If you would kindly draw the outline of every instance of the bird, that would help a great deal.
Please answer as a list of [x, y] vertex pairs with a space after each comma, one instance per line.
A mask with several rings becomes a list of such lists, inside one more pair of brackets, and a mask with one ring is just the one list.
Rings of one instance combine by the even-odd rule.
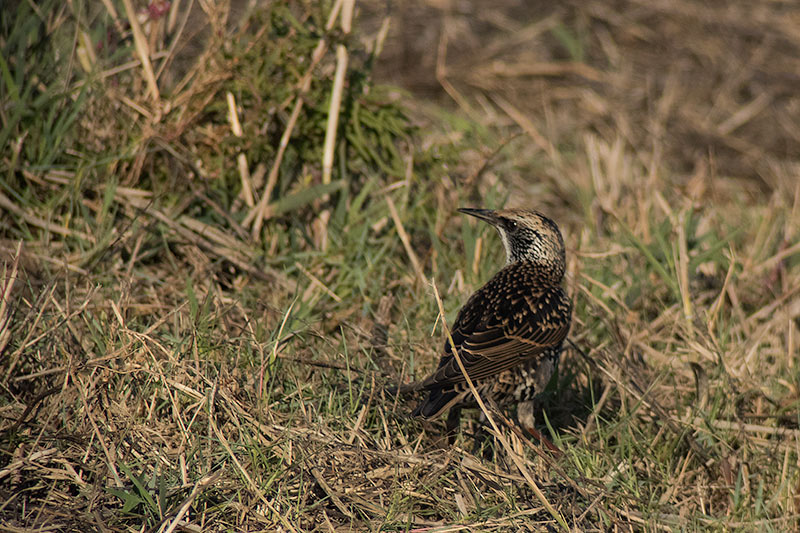
[[437, 369], [425, 379], [395, 388], [398, 393], [426, 392], [427, 396], [413, 411], [412, 416], [430, 420], [439, 417], [448, 409], [447, 428], [453, 432], [459, 423], [461, 408], [477, 407], [476, 402], [453, 352], [454, 347], [476, 389], [483, 399], [503, 408], [517, 403], [517, 417], [524, 428], [533, 428], [533, 400], [545, 388], [556, 368], [571, 323], [572, 303], [562, 286], [566, 265], [565, 245], [560, 230], [555, 222], [536, 210], [459, 208], [459, 212], [475, 217], [492, 225], [498, 232], [506, 252], [506, 265], [471, 296], [459, 311], [450, 332], [453, 343], [446, 337]]

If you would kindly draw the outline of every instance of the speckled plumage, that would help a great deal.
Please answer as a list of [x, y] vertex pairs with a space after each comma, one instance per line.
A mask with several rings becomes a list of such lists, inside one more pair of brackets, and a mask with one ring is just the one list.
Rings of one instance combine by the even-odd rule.
[[[459, 312], [451, 330], [452, 338], [466, 370], [483, 399], [492, 400], [501, 406], [530, 401], [543, 390], [553, 373], [571, 322], [571, 303], [561, 285], [565, 269], [565, 251], [560, 231], [553, 221], [535, 211], [460, 209], [465, 213], [478, 217], [494, 225], [500, 234], [507, 252], [507, 265], [473, 294]], [[429, 419], [437, 417], [449, 408], [475, 407], [475, 400], [453, 355], [449, 340], [445, 340], [444, 350], [436, 371], [424, 380], [400, 388], [401, 392], [428, 390], [428, 397], [414, 410], [414, 415]]]

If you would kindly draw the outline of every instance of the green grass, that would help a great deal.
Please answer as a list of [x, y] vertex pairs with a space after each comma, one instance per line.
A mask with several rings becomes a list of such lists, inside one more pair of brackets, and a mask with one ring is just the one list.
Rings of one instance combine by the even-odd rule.
[[[796, 197], [743, 194], [736, 182], [711, 177], [714, 193], [695, 199], [684, 193], [665, 163], [654, 177], [633, 148], [597, 134], [577, 132], [555, 160], [530, 151], [530, 141], [505, 124], [480, 124], [372, 81], [372, 36], [325, 32], [325, 8], [278, 4], [210, 29], [197, 56], [204, 64], [181, 81], [175, 31], [152, 41], [165, 63], [160, 102], [151, 101], [129, 32], [119, 33], [109, 14], [100, 8], [28, 3], [2, 25], [0, 168], [0, 295], [0, 493], [2, 521], [14, 528], [153, 530], [175, 527], [242, 530], [509, 530], [558, 527], [509, 455], [516, 452], [549, 504], [576, 530], [786, 530], [798, 526], [798, 288], [800, 282]], [[513, 451], [492, 439], [477, 447], [478, 417], [465, 419], [455, 447], [442, 447], [443, 423], [409, 420], [413, 400], [388, 397], [383, 386], [422, 376], [436, 364], [443, 337], [431, 280], [442, 296], [448, 324], [466, 298], [504, 262], [500, 241], [490, 227], [457, 214], [457, 206], [534, 205], [558, 220], [568, 244], [568, 289], [576, 306], [570, 347], [542, 400], [538, 429], [562, 451], [559, 455], [501, 425]], [[323, 35], [331, 46], [344, 42], [351, 57], [330, 184], [321, 179], [321, 159], [335, 66], [333, 48], [320, 59], [269, 199], [270, 215], [258, 232], [249, 224], [237, 159], [243, 153], [259, 200], [311, 55]], [[589, 52], [581, 30], [557, 25], [553, 35], [576, 62]], [[82, 29], [102, 42], [87, 73], [80, 62]], [[228, 122], [227, 92], [234, 94], [244, 135], [233, 136]]]

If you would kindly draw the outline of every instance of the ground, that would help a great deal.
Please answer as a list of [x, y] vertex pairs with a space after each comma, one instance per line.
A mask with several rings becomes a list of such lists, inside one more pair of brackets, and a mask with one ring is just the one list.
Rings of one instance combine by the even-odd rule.
[[[0, 442], [0, 521], [8, 531], [245, 531], [792, 530], [800, 527], [800, 238], [800, 34], [800, 7], [788, 2], [496, 2], [490, 10], [477, 1], [355, 2], [276, 2], [255, 6], [242, 2], [108, 2], [85, 5], [44, 0], [14, 3], [0, 24]], [[387, 395], [386, 386], [422, 377], [435, 366], [445, 333], [459, 307], [505, 260], [494, 230], [455, 211], [459, 207], [534, 207], [559, 222], [567, 245], [567, 288], [576, 308], [568, 346], [535, 414], [541, 439], [516, 426], [514, 412], [491, 413], [496, 429], [468, 412], [452, 445], [444, 437], [444, 421], [422, 423], [408, 417], [418, 398]]]

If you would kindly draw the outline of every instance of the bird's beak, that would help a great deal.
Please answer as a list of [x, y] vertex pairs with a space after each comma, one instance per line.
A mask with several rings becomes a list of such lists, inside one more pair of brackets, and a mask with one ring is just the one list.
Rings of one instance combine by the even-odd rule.
[[475, 217], [483, 220], [493, 225], [496, 225], [498, 221], [498, 218], [495, 211], [487, 209], [463, 208], [459, 208], [458, 211]]

